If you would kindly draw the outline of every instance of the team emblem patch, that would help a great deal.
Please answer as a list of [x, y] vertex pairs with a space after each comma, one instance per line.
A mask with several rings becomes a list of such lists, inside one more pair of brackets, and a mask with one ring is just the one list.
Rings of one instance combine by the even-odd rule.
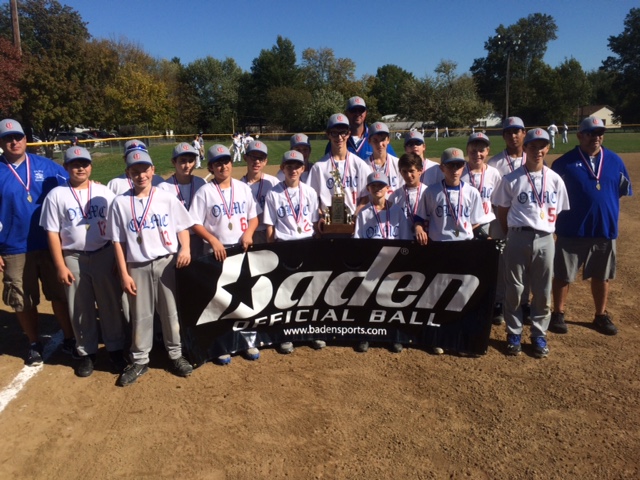
[[8, 129], [12, 129], [13, 128], [13, 124], [11, 122], [7, 122], [6, 125], [6, 126]]
[[138, 153], [135, 153], [133, 156], [134, 160], [139, 160], [141, 157], [142, 156]]
[[74, 154], [79, 156], [81, 154], [81, 150], [77, 148], [74, 150]]

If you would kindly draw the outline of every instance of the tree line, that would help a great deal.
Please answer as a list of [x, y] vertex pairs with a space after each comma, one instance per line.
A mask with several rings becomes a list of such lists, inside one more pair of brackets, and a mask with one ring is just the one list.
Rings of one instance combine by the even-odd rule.
[[[420, 78], [396, 65], [381, 65], [375, 75], [356, 76], [356, 64], [351, 58], [337, 58], [332, 48], [306, 48], [299, 57], [291, 40], [279, 35], [273, 47], [261, 50], [246, 72], [232, 58], [218, 59], [208, 56], [184, 65], [177, 56], [169, 60], [153, 58], [140, 46], [127, 40], [93, 39], [79, 12], [54, 0], [25, 0], [18, 3], [23, 55], [19, 55], [13, 45], [9, 4], [0, 7], [0, 115], [17, 117], [44, 140], [51, 139], [58, 130], [82, 124], [130, 135], [161, 133], [171, 129], [176, 133], [196, 132], [221, 133], [258, 127], [290, 132], [323, 130], [328, 116], [343, 109], [347, 98], [356, 95], [366, 98], [370, 122], [390, 113], [401, 119], [424, 121], [453, 128], [473, 126], [477, 119], [493, 113], [504, 116], [507, 110], [533, 124], [556, 122], [574, 123], [576, 108], [590, 104], [609, 104], [624, 123], [640, 123], [640, 8], [632, 8], [627, 16], [622, 34], [608, 38], [612, 53], [597, 70], [585, 72], [577, 60], [570, 57], [554, 68], [542, 61], [549, 41], [556, 40], [558, 28], [552, 16], [535, 13], [509, 26], [499, 25], [485, 44], [486, 57], [476, 59], [469, 72], [458, 74], [455, 60], [442, 60], [432, 75]], [[509, 94], [507, 103], [507, 70], [509, 70]]]

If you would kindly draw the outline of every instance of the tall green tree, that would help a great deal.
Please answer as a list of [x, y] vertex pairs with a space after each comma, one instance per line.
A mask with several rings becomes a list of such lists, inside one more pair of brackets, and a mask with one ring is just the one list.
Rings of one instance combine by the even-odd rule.
[[615, 74], [614, 84], [619, 96], [620, 101], [615, 107], [616, 117], [626, 123], [640, 123], [640, 74], [640, 8], [632, 8], [626, 17], [624, 23], [625, 27], [621, 34], [609, 37], [608, 46], [615, 55], [607, 58], [603, 63], [602, 68], [607, 72]]
[[238, 96], [240, 80], [242, 73], [241, 69], [232, 58], [226, 58], [223, 62], [208, 55], [206, 58], [196, 60], [185, 67], [180, 74], [180, 80], [184, 87], [183, 92], [186, 96], [185, 101], [187, 109], [183, 110], [184, 116], [191, 118], [194, 130], [196, 129], [208, 132], [229, 132], [236, 121], [236, 113], [238, 105]]
[[[332, 48], [325, 48], [318, 49], [308, 48], [303, 51], [301, 70], [306, 88], [312, 91], [324, 89], [332, 89], [344, 95], [348, 95], [354, 91], [354, 87], [357, 81], [355, 76], [356, 64], [350, 58], [337, 58]], [[359, 95], [363, 95], [362, 91]]]
[[[51, 139], [62, 125], [70, 124], [75, 125], [83, 116], [85, 106], [77, 94], [82, 88], [83, 57], [77, 52], [90, 38], [86, 25], [77, 11], [54, 0], [25, 0], [18, 3], [20, 20], [24, 67], [24, 74], [20, 83], [22, 98], [20, 106], [20, 115], [24, 125], [28, 128], [33, 127], [42, 139]], [[6, 32], [11, 30], [6, 26], [10, 22], [7, 4], [0, 16], [0, 31]]]
[[488, 39], [484, 46], [487, 53], [487, 57], [475, 59], [471, 68], [471, 72], [481, 98], [492, 103], [498, 112], [504, 116], [506, 109], [507, 66], [509, 69], [509, 113], [520, 116], [536, 100], [535, 87], [530, 81], [544, 65], [542, 61], [549, 42], [557, 38], [557, 26], [553, 17], [545, 14], [535, 13], [519, 20], [513, 25], [506, 27], [502, 24], [495, 30], [496, 34]]
[[415, 79], [413, 74], [395, 65], [387, 64], [377, 69], [373, 85], [368, 96], [376, 98], [378, 111], [383, 115], [396, 114], [400, 112], [402, 103], [402, 94]]

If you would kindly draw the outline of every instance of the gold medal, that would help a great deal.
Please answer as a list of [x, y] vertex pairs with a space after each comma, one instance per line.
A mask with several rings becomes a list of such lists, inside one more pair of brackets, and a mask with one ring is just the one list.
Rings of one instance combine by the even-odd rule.
[[32, 203], [33, 200], [31, 195], [32, 194], [28, 193], [27, 198], [28, 202]]
[[231, 230], [233, 230], [233, 225], [231, 221], [228, 225], [228, 229]]
[[141, 236], [138, 236], [136, 241], [138, 241], [136, 242], [140, 245], [142, 244], [142, 240]]
[[599, 182], [597, 182], [596, 185], [596, 189], [600, 190], [601, 188], [601, 186]]
[[302, 229], [299, 225], [297, 228], [298, 233], [300, 234], [302, 233]]
[[543, 221], [545, 217], [545, 215], [543, 211], [542, 210], [540, 213], [540, 217]]
[[90, 228], [90, 224], [86, 224], [85, 227], [86, 230], [89, 230]]

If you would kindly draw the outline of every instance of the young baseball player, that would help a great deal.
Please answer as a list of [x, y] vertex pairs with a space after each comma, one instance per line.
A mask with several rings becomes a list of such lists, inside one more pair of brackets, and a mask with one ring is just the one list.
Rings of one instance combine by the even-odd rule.
[[[265, 143], [258, 140], [254, 140], [248, 144], [246, 153], [244, 157], [247, 164], [247, 172], [240, 180], [248, 185], [251, 190], [255, 200], [261, 211], [264, 211], [265, 199], [267, 193], [280, 182], [276, 177], [265, 173], [263, 171], [268, 162], [268, 149]], [[258, 214], [258, 226], [253, 236], [253, 243], [258, 244], [267, 242], [266, 226], [262, 220], [262, 213]]]
[[[173, 149], [172, 162], [175, 168], [175, 173], [165, 181], [157, 186], [158, 188], [174, 194], [187, 210], [189, 210], [194, 197], [197, 191], [206, 184], [205, 180], [193, 174], [199, 152], [189, 143], [184, 142], [179, 144]], [[202, 240], [193, 231], [190, 236], [191, 252], [192, 257], [196, 257], [202, 254]]]
[[422, 174], [420, 181], [424, 184], [428, 186], [434, 183], [440, 182], [444, 178], [440, 169], [438, 163], [432, 161], [425, 157], [426, 147], [423, 135], [415, 129], [406, 133], [404, 141], [404, 145], [405, 153], [414, 153], [418, 155], [423, 159]]
[[171, 360], [173, 373], [179, 376], [189, 376], [192, 372], [192, 367], [182, 355], [181, 341], [175, 295], [175, 269], [187, 266], [190, 262], [189, 229], [194, 223], [186, 209], [174, 195], [153, 186], [152, 181], [155, 170], [149, 154], [141, 150], [132, 150], [126, 155], [127, 175], [132, 179], [133, 189], [115, 198], [109, 210], [108, 235], [114, 243], [115, 254], [123, 290], [128, 294], [131, 312], [132, 334], [131, 356], [133, 361], [122, 373], [117, 380], [118, 386], [128, 386], [148, 371], [149, 353], [153, 344], [153, 329], [154, 307], [158, 312], [162, 328], [164, 344]]
[[[213, 173], [214, 179], [199, 190], [195, 196], [190, 211], [196, 223], [192, 230], [211, 245], [216, 260], [223, 262], [226, 258], [226, 247], [242, 245], [245, 251], [252, 245], [254, 232], [258, 225], [258, 214], [262, 211], [255, 201], [254, 196], [249, 186], [242, 182], [232, 178], [232, 168], [231, 155], [226, 146], [215, 144], [207, 152], [209, 172]], [[243, 352], [248, 360], [257, 360], [261, 356], [258, 348], [252, 347]], [[224, 366], [231, 362], [231, 355], [225, 354], [218, 357], [218, 362]]]
[[366, 161], [370, 167], [372, 172], [381, 172], [385, 174], [389, 181], [389, 185], [387, 189], [387, 198], [397, 189], [401, 187], [404, 182], [402, 177], [399, 172], [398, 163], [398, 158], [388, 153], [387, 148], [390, 143], [390, 138], [388, 126], [381, 122], [376, 122], [369, 127], [369, 135], [368, 140], [371, 145], [373, 151]]
[[202, 151], [204, 150], [202, 145], [200, 142], [199, 135], [195, 134], [191, 144], [194, 150], [198, 151], [198, 155], [196, 159], [196, 164], [195, 168], [201, 168], [200, 153], [202, 149]]
[[[357, 213], [355, 225], [354, 238], [377, 239], [411, 239], [412, 237], [409, 224], [405, 220], [401, 206], [392, 204], [387, 199], [387, 191], [389, 187], [388, 177], [382, 172], [373, 172], [367, 176], [367, 190], [369, 194], [369, 203]], [[360, 341], [356, 347], [356, 351], [363, 352], [369, 351], [369, 341]], [[395, 353], [401, 353], [403, 346], [399, 343], [393, 343], [391, 350]]]
[[45, 199], [39, 224], [48, 232], [49, 245], [57, 272], [57, 278], [65, 287], [72, 325], [76, 339], [77, 354], [79, 358], [75, 366], [75, 374], [80, 377], [89, 377], [93, 372], [99, 340], [96, 304], [99, 311], [102, 337], [112, 362], [119, 374], [126, 365], [123, 355], [125, 337], [124, 330], [125, 320], [121, 307], [122, 290], [115, 274], [115, 260], [113, 246], [107, 236], [107, 212], [115, 196], [106, 186], [91, 181], [92, 162], [90, 154], [84, 147], [70, 147], [65, 151], [64, 166], [69, 176], [68, 184], [54, 188]]
[[[292, 150], [286, 152], [283, 156], [280, 172], [284, 172], [285, 179], [270, 190], [266, 195], [263, 220], [267, 228], [267, 238], [268, 242], [298, 240], [312, 237], [317, 226], [319, 214], [317, 193], [310, 187], [301, 181], [301, 176], [304, 171], [304, 156], [299, 152]], [[292, 342], [285, 342], [280, 344], [280, 352], [285, 354], [292, 353], [294, 349]], [[327, 346], [323, 340], [315, 340], [312, 345], [317, 349]]]
[[521, 351], [521, 338], [523, 327], [522, 311], [520, 302], [527, 278], [532, 292], [531, 315], [531, 339], [534, 357], [542, 358], [550, 354], [545, 335], [550, 321], [551, 286], [555, 248], [553, 236], [557, 214], [569, 209], [569, 201], [564, 183], [559, 175], [544, 165], [544, 159], [549, 150], [549, 135], [544, 129], [536, 128], [527, 133], [524, 142], [526, 157], [524, 165], [503, 177], [494, 196], [494, 202], [498, 207], [498, 217], [503, 230], [507, 232], [507, 244], [504, 252], [506, 285], [504, 315], [507, 327], [507, 355], [518, 355]]
[[403, 219], [412, 233], [411, 237], [416, 239], [419, 244], [425, 245], [427, 241], [427, 235], [421, 227], [418, 233], [415, 228], [415, 217], [417, 214], [419, 205], [423, 201], [427, 186], [420, 182], [423, 162], [422, 158], [416, 153], [405, 153], [398, 161], [399, 170], [404, 182], [401, 188], [395, 190], [388, 200], [393, 204], [399, 205], [404, 215]]
[[[291, 136], [290, 141], [290, 149], [298, 152], [302, 154], [304, 159], [304, 169], [299, 180], [306, 183], [311, 165], [309, 161], [311, 152], [311, 145], [308, 136], [302, 133], [298, 133]], [[285, 175], [284, 170], [280, 169], [277, 173], [276, 177], [281, 181], [285, 181]]]
[[[130, 178], [125, 173], [107, 182], [107, 187], [116, 195], [122, 194], [130, 190], [133, 186]], [[147, 151], [147, 147], [142, 141], [135, 139], [125, 142], [124, 147], [124, 153], [123, 157], [126, 167], [126, 156], [129, 151], [138, 150]], [[164, 182], [164, 178], [159, 175], [153, 175], [152, 183], [155, 187]]]
[[337, 172], [345, 198], [345, 207], [351, 215], [355, 215], [357, 206], [360, 198], [366, 195], [366, 179], [370, 169], [363, 160], [347, 150], [347, 141], [350, 135], [349, 122], [346, 116], [342, 114], [333, 114], [328, 121], [326, 133], [330, 143], [330, 152], [312, 166], [308, 176], [307, 183], [318, 193], [321, 208], [325, 209], [331, 206], [333, 195], [335, 191], [335, 178], [333, 172]]
[[482, 200], [478, 191], [470, 185], [461, 181], [466, 163], [462, 150], [455, 148], [448, 148], [442, 154], [440, 167], [445, 179], [428, 187], [423, 203], [419, 205], [416, 223], [416, 235], [421, 234], [421, 229], [426, 232], [428, 240], [437, 241], [455, 241], [470, 240], [474, 238], [474, 230], [479, 225], [487, 222], [482, 206]]
[[[497, 169], [500, 173], [503, 176], [519, 168], [526, 160], [523, 144], [526, 134], [524, 123], [520, 117], [508, 117], [503, 123], [502, 137], [506, 145], [506, 149], [490, 158], [488, 162], [488, 165]], [[504, 255], [500, 256], [493, 322], [496, 326], [504, 323], [503, 307], [505, 290], [504, 271]], [[523, 311], [523, 317], [527, 323], [530, 317], [529, 294], [529, 289], [527, 285], [523, 292], [521, 303]], [[506, 233], [502, 229], [499, 222], [494, 221], [490, 225], [490, 237], [498, 239], [506, 239]]]
[[467, 153], [468, 161], [461, 180], [477, 189], [480, 194], [486, 222], [478, 227], [475, 231], [476, 238], [489, 238], [490, 222], [497, 222], [492, 205], [492, 196], [502, 177], [496, 169], [485, 164], [490, 151], [490, 140], [483, 132], [473, 133], [469, 136], [466, 149]]

